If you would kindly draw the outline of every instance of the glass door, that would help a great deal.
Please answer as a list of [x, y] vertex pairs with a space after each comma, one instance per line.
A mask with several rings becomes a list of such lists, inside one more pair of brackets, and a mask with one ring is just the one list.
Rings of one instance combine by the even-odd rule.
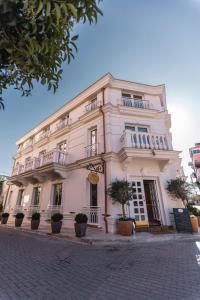
[[90, 156], [94, 156], [97, 155], [97, 130], [96, 128], [90, 131], [90, 143], [91, 147], [90, 152], [91, 150]]
[[131, 214], [135, 220], [136, 221], [136, 225], [148, 225], [148, 218], [146, 204], [144, 190], [143, 181], [139, 180], [134, 180], [136, 181], [131, 181], [130, 184], [132, 188], [133, 195], [132, 197], [132, 201], [130, 202], [130, 206], [132, 206], [130, 210]]

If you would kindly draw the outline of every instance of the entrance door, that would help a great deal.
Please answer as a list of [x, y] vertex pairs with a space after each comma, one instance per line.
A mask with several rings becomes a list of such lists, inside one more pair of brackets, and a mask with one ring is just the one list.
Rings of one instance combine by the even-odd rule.
[[132, 188], [133, 194], [133, 198], [131, 202], [130, 201], [130, 205], [134, 205], [130, 208], [130, 215], [134, 217], [135, 220], [137, 225], [148, 225], [148, 219], [144, 192], [143, 181], [137, 180], [133, 181], [131, 181], [130, 184]]
[[156, 181], [152, 180], [144, 180], [144, 188], [146, 201], [147, 211], [149, 223], [150, 225], [154, 225], [159, 224], [160, 226], [160, 218], [159, 205], [156, 187]]

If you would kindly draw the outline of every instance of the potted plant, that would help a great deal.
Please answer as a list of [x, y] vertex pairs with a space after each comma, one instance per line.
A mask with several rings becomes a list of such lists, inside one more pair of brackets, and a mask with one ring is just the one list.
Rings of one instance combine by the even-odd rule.
[[24, 214], [19, 212], [19, 213], [16, 214], [15, 219], [15, 227], [21, 227], [22, 221], [23, 223], [24, 215]]
[[52, 215], [51, 218], [51, 225], [52, 233], [56, 233], [54, 234], [60, 233], [62, 225], [62, 223], [63, 215], [60, 213], [56, 213]]
[[1, 220], [1, 224], [7, 224], [8, 219], [9, 217], [9, 213], [3, 213], [2, 216]]
[[175, 178], [177, 179], [173, 179], [167, 182], [167, 189], [168, 193], [174, 198], [179, 199], [181, 199], [183, 202], [185, 206], [187, 203], [188, 198], [191, 193], [192, 188], [191, 184], [188, 183], [184, 180], [180, 178]]
[[3, 204], [4, 203], [0, 202], [0, 214], [3, 210]]
[[31, 230], [37, 230], [39, 226], [40, 222], [40, 213], [36, 212], [32, 214], [31, 221]]
[[75, 232], [77, 237], [81, 237], [85, 236], [87, 227], [87, 223], [88, 219], [87, 215], [83, 214], [84, 213], [80, 213], [75, 216], [75, 224], [74, 222]]
[[132, 189], [128, 181], [124, 180], [115, 180], [117, 181], [111, 183], [109, 188], [108, 191], [109, 196], [112, 198], [114, 203], [118, 203], [121, 204], [122, 210], [122, 215], [123, 216], [118, 219], [117, 224], [118, 233], [122, 235], [129, 236], [133, 234], [133, 221], [132, 219], [127, 217], [125, 213], [125, 205], [129, 205], [129, 201], [132, 200], [132, 193], [133, 195]]

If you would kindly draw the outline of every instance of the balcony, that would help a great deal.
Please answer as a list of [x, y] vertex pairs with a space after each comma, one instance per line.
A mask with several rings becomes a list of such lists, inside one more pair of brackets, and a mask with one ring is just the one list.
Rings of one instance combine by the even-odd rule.
[[153, 134], [144, 132], [132, 132], [126, 129], [120, 140], [123, 146], [124, 147], [128, 147], [140, 149], [168, 150], [172, 150], [172, 146], [168, 139], [166, 135], [157, 134]]
[[89, 112], [96, 109], [96, 108], [100, 106], [98, 102], [97, 101], [96, 99], [95, 101], [93, 101], [87, 105], [85, 107], [85, 111], [88, 112]]
[[35, 139], [35, 141], [36, 143], [42, 141], [47, 138], [48, 138], [50, 134], [50, 130], [48, 130], [43, 132]]
[[122, 100], [122, 105], [126, 107], [138, 108], [143, 109], [150, 109], [150, 102], [147, 100], [138, 99], [123, 97]]
[[67, 164], [67, 153], [63, 151], [57, 150], [59, 149], [55, 149], [50, 151], [39, 157], [36, 157], [26, 162], [24, 165], [22, 164], [17, 165], [13, 170], [11, 180], [14, 184], [21, 185], [25, 185], [29, 182], [33, 184], [38, 183], [44, 182], [46, 180], [51, 179], [62, 178], [66, 178], [66, 170], [65, 168]]
[[86, 157], [90, 157], [98, 155], [98, 143], [90, 145], [86, 147], [85, 146], [86, 152]]
[[149, 133], [143, 132], [133, 132], [129, 130], [125, 130], [120, 140], [121, 144], [121, 149], [118, 154], [121, 161], [126, 164], [132, 161], [132, 159], [140, 159], [139, 163], [142, 171], [145, 166], [147, 160], [153, 160], [158, 163], [161, 172], [163, 172], [168, 164], [173, 161], [179, 159], [180, 152], [173, 150], [170, 137], [166, 135]]
[[101, 207], [93, 206], [89, 207], [84, 207], [83, 209], [83, 213], [87, 215], [88, 219], [88, 225], [101, 226]]
[[68, 126], [69, 126], [69, 119], [67, 118], [68, 119], [61, 120], [56, 126], [55, 132], [56, 131], [58, 131]]

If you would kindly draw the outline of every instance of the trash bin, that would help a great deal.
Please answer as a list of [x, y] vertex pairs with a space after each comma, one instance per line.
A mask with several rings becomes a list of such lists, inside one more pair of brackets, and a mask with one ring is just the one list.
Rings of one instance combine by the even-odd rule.
[[193, 232], [198, 232], [198, 218], [196, 216], [192, 215], [191, 214], [190, 218]]

